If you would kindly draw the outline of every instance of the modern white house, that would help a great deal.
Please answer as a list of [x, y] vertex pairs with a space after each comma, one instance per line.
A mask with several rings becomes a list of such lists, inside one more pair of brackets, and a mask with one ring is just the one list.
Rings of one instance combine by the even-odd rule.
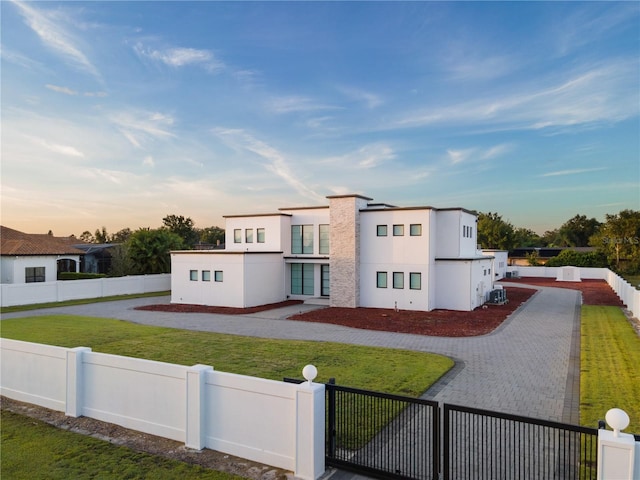
[[498, 281], [506, 277], [507, 272], [508, 260], [508, 250], [489, 249], [481, 249], [482, 254], [493, 258], [492, 268], [494, 273], [494, 280]]
[[226, 249], [209, 251], [171, 251], [172, 273], [172, 303], [181, 303], [244, 308], [294, 299], [328, 304], [333, 307], [365, 307], [428, 311], [438, 309], [470, 311], [485, 303], [493, 286], [492, 258], [477, 250], [476, 214], [462, 208], [400, 207], [372, 202], [371, 198], [356, 194], [328, 196], [328, 206], [281, 208], [276, 214], [226, 215]]

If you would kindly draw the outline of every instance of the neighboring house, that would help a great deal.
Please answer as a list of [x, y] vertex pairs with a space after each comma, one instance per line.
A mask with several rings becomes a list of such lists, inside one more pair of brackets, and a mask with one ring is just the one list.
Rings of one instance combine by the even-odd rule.
[[483, 304], [493, 287], [492, 258], [476, 250], [476, 214], [462, 208], [402, 207], [369, 203], [371, 199], [360, 195], [327, 196], [330, 205], [304, 208], [281, 208], [278, 213], [226, 216], [226, 249], [222, 251], [172, 251], [172, 302], [244, 308], [291, 299], [310, 300], [336, 307], [365, 307], [419, 310], [447, 309], [469, 311]]
[[27, 283], [56, 281], [59, 272], [79, 272], [81, 259], [85, 252], [70, 245], [70, 241], [78, 243], [77, 239], [71, 237], [61, 238], [46, 234], [28, 234], [0, 225], [0, 283]]

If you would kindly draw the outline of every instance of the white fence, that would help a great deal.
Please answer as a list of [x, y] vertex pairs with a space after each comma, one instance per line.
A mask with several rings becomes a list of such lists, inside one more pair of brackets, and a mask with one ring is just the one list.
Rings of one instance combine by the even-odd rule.
[[120, 425], [124, 427], [184, 442], [187, 447], [196, 449], [209, 448], [258, 462], [293, 471], [297, 477], [314, 480], [324, 473], [324, 429], [325, 401], [324, 384], [306, 383], [299, 385], [215, 371], [210, 366], [196, 365], [191, 367], [93, 352], [87, 347], [65, 348], [5, 339], [0, 339], [1, 362], [0, 393], [7, 397], [64, 412], [71, 416], [85, 416]]
[[[606, 268], [602, 268], [570, 267], [579, 269], [579, 275], [581, 279], [598, 279], [605, 280], [618, 296], [627, 308], [635, 318], [640, 318], [640, 290], [638, 290], [617, 274]], [[508, 268], [508, 273], [512, 275], [515, 271], [518, 277], [533, 277], [556, 278], [562, 278], [562, 269], [567, 267], [543, 267], [545, 266], [533, 267], [514, 266]], [[505, 277], [504, 281], [510, 280]]]
[[171, 274], [158, 274], [156, 275], [144, 275], [94, 279], [16, 284], [0, 284], [0, 306], [5, 307], [12, 306], [54, 302], [79, 299], [96, 298], [117, 295], [147, 293], [171, 290]]

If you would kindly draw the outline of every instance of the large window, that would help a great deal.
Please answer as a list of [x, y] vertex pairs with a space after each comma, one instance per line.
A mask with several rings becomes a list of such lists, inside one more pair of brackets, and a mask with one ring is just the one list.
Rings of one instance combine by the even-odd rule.
[[422, 234], [422, 225], [420, 224], [411, 224], [410, 227], [410, 236], [421, 236]]
[[396, 289], [403, 289], [404, 287], [404, 273], [402, 272], [393, 272], [393, 288]]
[[291, 266], [291, 294], [296, 295], [314, 295], [314, 264], [298, 263], [293, 263]]
[[400, 224], [396, 224], [398, 225], [393, 225], [393, 235], [396, 236], [403, 236], [404, 234], [404, 225]]
[[330, 254], [330, 232], [329, 225], [325, 224], [321, 224], [319, 227], [319, 254]]
[[242, 230], [240, 229], [234, 229], [234, 243], [241, 243], [242, 241]]
[[291, 228], [291, 239], [292, 243], [291, 248], [292, 254], [313, 254], [313, 225], [293, 225]]
[[257, 242], [260, 243], [265, 243], [265, 228], [257, 228]]
[[417, 272], [412, 272], [414, 273], [410, 273], [410, 289], [419, 290], [421, 289], [421, 273]]
[[387, 236], [387, 225], [377, 225], [377, 236]]
[[377, 288], [387, 288], [387, 272], [377, 272]]
[[25, 267], [25, 283], [45, 282], [45, 267]]

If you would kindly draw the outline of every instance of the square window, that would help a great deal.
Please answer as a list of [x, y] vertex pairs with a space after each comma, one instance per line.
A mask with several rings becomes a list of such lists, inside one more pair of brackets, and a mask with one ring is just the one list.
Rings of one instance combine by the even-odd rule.
[[198, 279], [198, 271], [196, 270], [190, 270], [190, 281], [197, 281]]
[[258, 228], [257, 231], [257, 242], [260, 243], [265, 243], [265, 229], [263, 228]]
[[393, 225], [393, 235], [396, 236], [403, 236], [404, 234], [404, 225]]
[[421, 273], [417, 272], [413, 272], [411, 273], [410, 274], [410, 289], [419, 290], [421, 289]]
[[202, 281], [207, 282], [208, 282], [211, 280], [210, 271], [208, 270], [203, 270], [202, 273]]
[[410, 227], [410, 236], [421, 236], [422, 234], [422, 225], [420, 224], [411, 224]]
[[387, 288], [387, 272], [377, 272], [377, 288]]
[[221, 271], [215, 271], [214, 274], [214, 281], [217, 282], [222, 282], [223, 280], [223, 272]]
[[403, 289], [404, 287], [404, 273], [402, 272], [393, 272], [393, 288], [396, 289]]
[[387, 236], [387, 225], [377, 225], [377, 236]]
[[246, 243], [253, 243], [253, 229], [246, 229], [245, 232], [245, 239]]
[[45, 267], [25, 267], [25, 283], [45, 282]]
[[241, 243], [242, 241], [242, 230], [240, 229], [234, 229], [234, 243]]

